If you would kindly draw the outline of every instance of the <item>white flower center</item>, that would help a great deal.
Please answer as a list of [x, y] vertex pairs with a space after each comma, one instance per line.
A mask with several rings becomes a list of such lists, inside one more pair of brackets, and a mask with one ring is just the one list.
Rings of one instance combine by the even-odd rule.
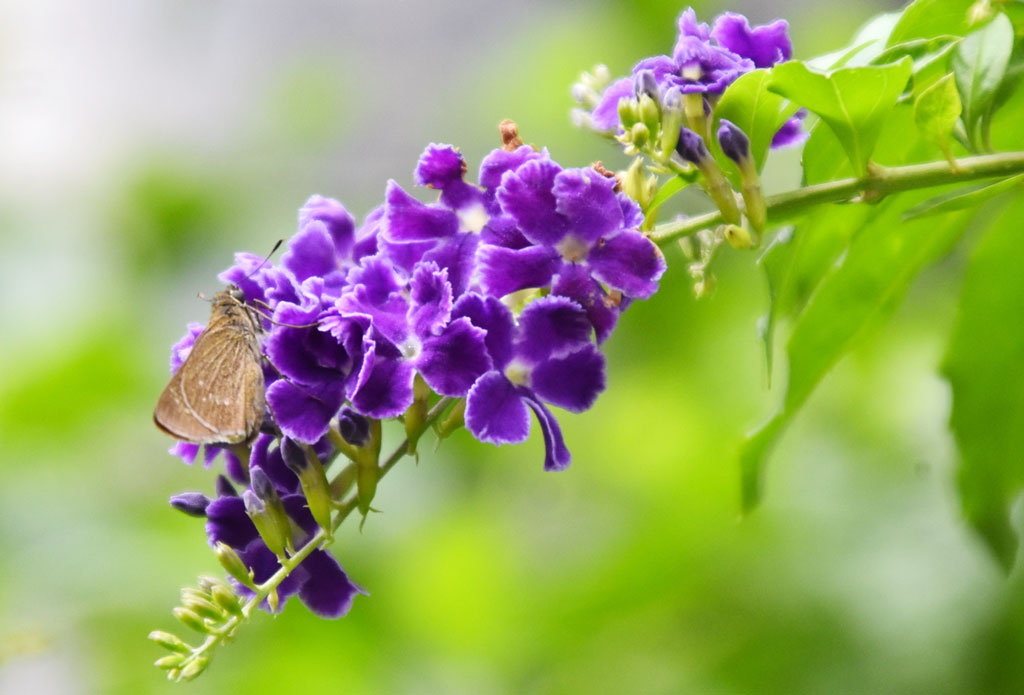
[[457, 211], [457, 215], [459, 219], [461, 231], [479, 233], [486, 225], [489, 220], [489, 216], [486, 210], [482, 204], [476, 204], [467, 208]]
[[586, 259], [589, 252], [589, 247], [585, 242], [570, 234], [565, 237], [556, 247], [556, 249], [565, 261], [572, 263], [580, 262]]
[[518, 360], [513, 359], [504, 370], [504, 374], [509, 381], [518, 386], [528, 386], [530, 375], [532, 370], [530, 366]]

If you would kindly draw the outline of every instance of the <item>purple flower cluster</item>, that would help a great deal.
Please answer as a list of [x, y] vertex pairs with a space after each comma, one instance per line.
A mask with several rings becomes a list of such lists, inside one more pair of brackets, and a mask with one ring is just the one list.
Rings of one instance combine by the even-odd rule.
[[[250, 487], [239, 497], [225, 480], [217, 499], [200, 505], [210, 543], [222, 542], [234, 549], [260, 581], [271, 575], [278, 561], [254, 521], [271, 506], [284, 511], [297, 542], [317, 528], [304, 504], [297, 475], [283, 463], [281, 450], [290, 440], [311, 446], [323, 462], [336, 453], [329, 430], [359, 447], [348, 430], [366, 430], [366, 422], [404, 416], [422, 392], [421, 383], [440, 396], [465, 400], [464, 425], [477, 440], [498, 444], [525, 442], [535, 414], [545, 441], [545, 470], [561, 470], [571, 459], [551, 405], [576, 413], [589, 409], [605, 386], [605, 361], [597, 346], [607, 339], [630, 301], [652, 296], [666, 267], [661, 251], [639, 229], [643, 216], [638, 205], [619, 190], [617, 179], [595, 168], [562, 168], [543, 150], [513, 145], [492, 151], [481, 163], [478, 185], [466, 182], [467, 163], [457, 149], [446, 145], [429, 145], [415, 169], [415, 183], [439, 192], [436, 202], [422, 202], [391, 180], [383, 202], [359, 227], [340, 202], [314, 195], [300, 211], [298, 230], [277, 266], [244, 252], [219, 278], [242, 289], [247, 303], [264, 313], [267, 416], [246, 467], [227, 448], [227, 474]], [[343, 614], [360, 590], [328, 554], [315, 550], [278, 589], [282, 601], [296, 592], [313, 611], [329, 617]], [[200, 330], [194, 325], [173, 350], [172, 369], [181, 365]], [[190, 463], [197, 455], [196, 445], [179, 444], [172, 450]], [[179, 508], [195, 509], [194, 499], [177, 498]]]
[[[745, 16], [728, 12], [719, 16], [712, 27], [698, 21], [693, 8], [687, 8], [678, 19], [679, 34], [672, 54], [645, 58], [635, 65], [630, 76], [613, 81], [604, 91], [591, 113], [592, 124], [600, 131], [616, 131], [621, 127], [618, 106], [620, 99], [634, 97], [646, 91], [657, 91], [652, 95], [664, 103], [669, 92], [680, 94], [702, 94], [709, 102], [719, 95], [740, 76], [757, 68], [767, 68], [791, 58], [792, 47], [787, 34], [788, 22], [780, 20], [752, 28]], [[773, 140], [773, 148], [798, 143], [804, 136], [800, 129], [803, 117], [802, 113], [786, 123]]]

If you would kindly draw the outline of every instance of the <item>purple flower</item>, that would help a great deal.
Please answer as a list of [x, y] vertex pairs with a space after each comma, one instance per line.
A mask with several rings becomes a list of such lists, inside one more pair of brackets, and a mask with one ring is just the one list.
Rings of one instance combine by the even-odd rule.
[[[311, 611], [324, 618], [337, 618], [346, 615], [356, 594], [368, 595], [366, 591], [350, 580], [333, 556], [322, 550], [315, 550], [277, 586], [281, 609], [290, 596], [298, 594], [300, 599]], [[207, 537], [211, 546], [220, 541], [234, 548], [246, 566], [252, 569], [256, 583], [267, 581], [279, 567], [277, 558], [266, 546], [246, 512], [242, 497], [227, 495], [212, 501], [205, 509]], [[300, 546], [316, 533], [318, 527], [306, 505], [305, 497], [300, 494], [282, 494], [281, 499], [287, 514], [297, 529], [296, 547]], [[245, 586], [235, 585], [241, 595], [252, 596], [252, 591]], [[269, 610], [266, 600], [261, 607]]]
[[499, 297], [525, 288], [553, 286], [555, 292], [576, 300], [589, 314], [599, 342], [607, 338], [615, 323], [618, 300], [609, 296], [602, 285], [629, 297], [648, 298], [657, 290], [657, 283], [666, 266], [660, 250], [636, 228], [643, 221], [639, 207], [623, 194], [615, 192], [616, 181], [590, 168], [564, 170], [552, 160], [530, 160], [504, 175], [496, 198], [531, 246], [516, 249], [484, 244], [477, 255], [481, 286], [487, 294]]
[[370, 337], [373, 348], [366, 350], [368, 373], [351, 395], [352, 406], [360, 413], [375, 418], [391, 417], [403, 413], [413, 401], [412, 380], [417, 371], [435, 392], [447, 396], [462, 397], [480, 374], [491, 368], [491, 362], [484, 347], [484, 330], [474, 327], [467, 319], [452, 318], [453, 290], [446, 271], [432, 261], [420, 262], [408, 280], [399, 275], [383, 255], [374, 258], [351, 276], [352, 284], [338, 302], [339, 310], [361, 313], [371, 318], [373, 327]]
[[[697, 93], [711, 96], [720, 94], [740, 76], [757, 68], [765, 68], [790, 59], [792, 48], [788, 35], [788, 22], [779, 20], [757, 27], [751, 27], [748, 20], [740, 14], [726, 13], [717, 18], [712, 29], [705, 23], [698, 23], [694, 9], [688, 7], [678, 18], [678, 37], [671, 56], [663, 55], [643, 59], [634, 66], [630, 77], [614, 81], [606, 88], [591, 112], [591, 121], [596, 129], [607, 132], [622, 130], [617, 106], [620, 100], [649, 90], [665, 104], [670, 89], [682, 94]], [[799, 122], [787, 123], [773, 147], [794, 143], [794, 133], [799, 131]]]
[[467, 428], [477, 439], [495, 444], [520, 443], [528, 438], [530, 427], [529, 410], [533, 410], [540, 424], [545, 442], [545, 470], [562, 470], [568, 466], [571, 458], [556, 420], [544, 403], [549, 403], [577, 413], [588, 409], [605, 386], [604, 359], [590, 339], [591, 326], [586, 314], [580, 306], [568, 298], [552, 296], [534, 300], [524, 310], [516, 325], [509, 309], [494, 298], [467, 293], [455, 306], [454, 315], [468, 317], [473, 324], [487, 330], [487, 347], [495, 368], [478, 377], [468, 395], [465, 418]]

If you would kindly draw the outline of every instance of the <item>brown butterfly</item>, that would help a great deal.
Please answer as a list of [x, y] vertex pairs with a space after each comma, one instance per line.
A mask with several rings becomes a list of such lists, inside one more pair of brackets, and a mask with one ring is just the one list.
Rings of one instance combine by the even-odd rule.
[[196, 339], [189, 355], [173, 376], [161, 395], [154, 413], [154, 421], [158, 428], [179, 439], [196, 444], [237, 443], [248, 441], [259, 431], [265, 415], [264, 377], [259, 336], [263, 328], [255, 310], [245, 304], [243, 292], [236, 286], [232, 285], [213, 297], [211, 317], [205, 329]]

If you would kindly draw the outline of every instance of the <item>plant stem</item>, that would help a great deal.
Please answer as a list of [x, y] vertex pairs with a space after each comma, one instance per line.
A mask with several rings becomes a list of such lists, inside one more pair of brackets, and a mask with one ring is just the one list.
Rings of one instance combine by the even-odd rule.
[[[828, 203], [849, 201], [859, 195], [874, 203], [886, 195], [903, 191], [944, 185], [980, 179], [1013, 175], [1024, 172], [1024, 152], [1009, 152], [990, 155], [967, 157], [956, 160], [957, 169], [953, 169], [948, 161], [941, 161], [890, 168], [872, 165], [867, 176], [860, 178], [850, 178], [813, 185], [768, 197], [766, 201], [769, 224], [779, 222], [813, 206]], [[660, 246], [703, 229], [722, 223], [721, 213], [717, 211], [656, 226], [649, 237]]]
[[[254, 595], [247, 600], [239, 614], [232, 615], [217, 631], [209, 634], [203, 644], [192, 651], [191, 658], [196, 659], [206, 654], [219, 644], [230, 638], [243, 620], [247, 619], [264, 599], [304, 560], [315, 550], [326, 546], [333, 538], [333, 533], [358, 505], [358, 494], [353, 494], [345, 502], [338, 506], [332, 517], [330, 533], [321, 528], [309, 540], [292, 554], [281, 561], [279, 569], [265, 581], [257, 585]], [[409, 439], [405, 439], [399, 445], [379, 466], [381, 478], [409, 452]], [[420, 434], [442, 415], [448, 407], [456, 399], [445, 397], [439, 400], [427, 414], [422, 424]]]

